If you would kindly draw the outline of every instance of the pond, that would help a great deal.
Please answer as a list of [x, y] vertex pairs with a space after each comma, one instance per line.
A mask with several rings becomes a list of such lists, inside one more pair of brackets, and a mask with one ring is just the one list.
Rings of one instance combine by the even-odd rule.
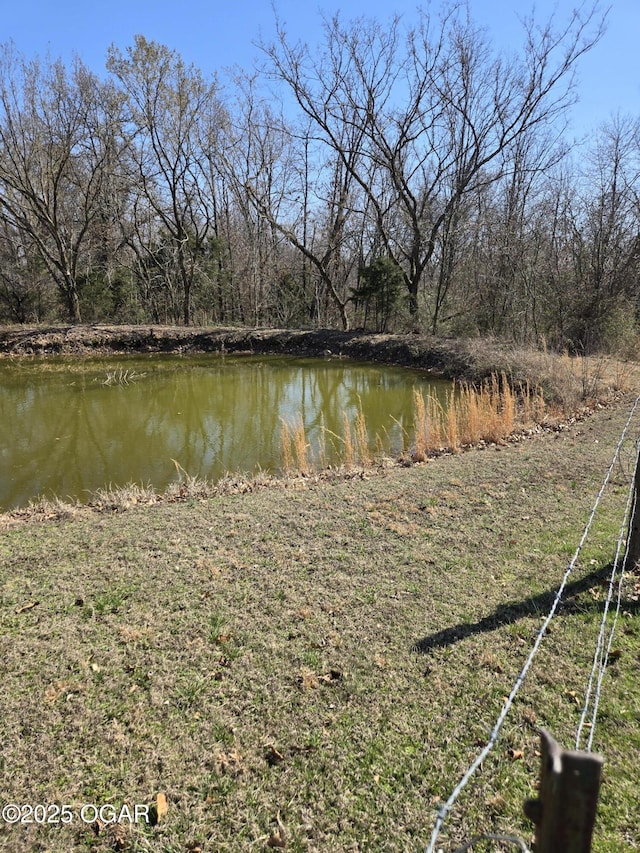
[[397, 452], [409, 443], [414, 388], [444, 395], [451, 386], [410, 369], [345, 360], [241, 355], [162, 356], [156, 355], [92, 359], [57, 358], [0, 360], [0, 510], [23, 506], [39, 495], [87, 502], [95, 490], [137, 482], [162, 491], [182, 474], [215, 480], [230, 472], [253, 474], [261, 471], [281, 472], [283, 463], [282, 422], [294, 426], [300, 417], [311, 447], [325, 446], [328, 464], [337, 464], [344, 449], [344, 417], [353, 423], [361, 405], [372, 450], [380, 441], [388, 452]]

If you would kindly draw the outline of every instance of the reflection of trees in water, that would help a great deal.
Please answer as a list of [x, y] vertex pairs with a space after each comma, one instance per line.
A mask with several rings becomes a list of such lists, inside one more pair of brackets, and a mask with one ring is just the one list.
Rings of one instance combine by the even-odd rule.
[[274, 434], [279, 433], [278, 412], [285, 385], [276, 381], [271, 371], [260, 364], [230, 364], [211, 370], [194, 370], [177, 379], [176, 393], [182, 415], [170, 429], [167, 437], [170, 453], [191, 475], [212, 476], [216, 476], [228, 470], [253, 470], [257, 460], [262, 459], [264, 465], [273, 464], [272, 443]]
[[146, 377], [128, 385], [105, 387], [90, 375], [64, 374], [29, 376], [3, 383], [0, 392], [0, 506], [23, 504], [38, 492], [83, 497], [100, 487], [124, 485], [132, 480], [164, 489], [176, 476], [173, 458], [191, 475], [216, 478], [228, 471], [252, 471], [261, 468], [278, 468], [281, 462], [281, 421], [291, 423], [301, 414], [309, 441], [320, 442], [323, 428], [342, 436], [344, 411], [352, 423], [361, 404], [373, 440], [387, 431], [399, 437], [400, 429], [394, 422], [410, 424], [415, 374], [406, 370], [332, 361], [317, 361], [282, 358], [225, 358], [219, 361], [213, 358], [134, 364]]
[[[420, 381], [418, 375], [407, 370], [376, 366], [352, 364], [345, 366], [330, 361], [326, 370], [317, 369], [309, 374], [311, 385], [309, 396], [310, 404], [306, 412], [302, 408], [307, 437], [314, 441], [320, 441], [323, 428], [341, 436], [344, 431], [343, 412], [352, 425], [359, 410], [363, 411], [368, 429], [370, 445], [374, 445], [377, 436], [393, 445], [389, 450], [399, 449], [403, 443], [403, 430], [409, 432], [413, 418], [413, 381]], [[449, 383], [435, 382], [425, 388], [424, 393], [437, 394], [444, 404]]]
[[52, 383], [47, 379], [33, 378], [21, 386], [14, 383], [0, 394], [0, 418], [4, 426], [0, 447], [10, 446], [10, 452], [5, 455], [0, 449], [0, 481], [4, 484], [0, 499], [0, 505], [19, 505], [37, 494], [79, 495], [84, 491], [93, 489], [97, 471], [103, 471], [103, 478], [109, 472], [110, 458], [97, 422], [88, 403], [88, 398], [83, 381], [62, 382], [57, 375]]

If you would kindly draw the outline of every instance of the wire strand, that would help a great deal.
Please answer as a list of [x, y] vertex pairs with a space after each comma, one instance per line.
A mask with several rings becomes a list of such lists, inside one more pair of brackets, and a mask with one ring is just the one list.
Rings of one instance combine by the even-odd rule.
[[613, 457], [597, 496], [581, 538], [574, 554], [568, 565], [550, 610], [536, 637], [531, 651], [508, 697], [486, 744], [476, 757], [452, 792], [450, 796], [438, 812], [426, 853], [434, 853], [435, 844], [449, 812], [464, 788], [493, 748], [497, 740], [503, 723], [535, 657], [548, 627], [556, 611], [569, 578], [572, 574], [589, 532], [602, 497], [612, 475], [631, 421], [640, 402], [640, 395], [635, 401], [616, 447]]
[[[624, 558], [621, 564], [621, 557], [623, 544], [629, 525], [629, 521], [635, 511], [636, 501], [635, 484], [632, 478], [628, 494], [623, 521], [620, 529], [613, 566], [610, 576], [607, 596], [605, 602], [591, 670], [586, 690], [584, 704], [576, 734], [575, 749], [579, 751], [582, 731], [586, 723], [594, 679], [598, 670], [596, 697], [595, 696], [591, 724], [590, 734], [587, 745], [587, 751], [591, 751], [591, 747], [596, 721], [600, 691], [620, 607], [622, 582], [624, 577]], [[618, 603], [606, 651], [604, 652], [604, 640], [609, 609], [613, 597], [614, 587], [619, 565], [621, 565], [621, 570], [618, 585]]]
[[[592, 724], [586, 750], [591, 751], [594, 733], [601, 692], [602, 683], [611, 651], [611, 647], [619, 614], [620, 613], [623, 583], [626, 569], [627, 552], [624, 558], [620, 575], [618, 586], [617, 602], [606, 651], [600, 671], [598, 679], [592, 719]], [[637, 495], [634, 488], [634, 506], [631, 517], [634, 517]]]

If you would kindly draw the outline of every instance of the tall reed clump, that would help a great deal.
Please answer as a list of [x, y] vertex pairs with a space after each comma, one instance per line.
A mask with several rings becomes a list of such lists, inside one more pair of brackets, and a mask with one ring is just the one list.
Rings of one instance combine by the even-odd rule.
[[520, 386], [520, 392], [518, 396], [520, 401], [520, 422], [522, 426], [529, 426], [541, 423], [545, 416], [547, 410], [544, 398], [542, 392], [538, 389], [532, 390], [528, 381], [525, 384]]
[[[545, 406], [541, 391], [531, 389], [528, 383], [514, 391], [504, 374], [495, 375], [478, 387], [454, 382], [443, 401], [414, 388], [413, 397], [413, 444], [410, 457], [416, 462], [424, 461], [430, 453], [445, 450], [458, 452], [462, 446], [486, 442], [501, 442], [518, 427], [540, 422], [544, 418]], [[355, 416], [350, 417], [346, 411], [342, 413], [342, 436], [326, 428], [323, 420], [319, 433], [312, 446], [307, 437], [300, 414], [292, 424], [282, 420], [281, 441], [283, 470], [296, 471], [304, 475], [327, 467], [327, 436], [333, 448], [333, 457], [338, 456], [342, 465], [348, 469], [371, 466], [374, 460], [364, 414], [360, 402]], [[376, 436], [377, 452], [381, 455], [394, 449], [384, 445], [380, 436]]]
[[343, 463], [349, 468], [356, 466], [368, 467], [373, 463], [369, 446], [369, 440], [365, 417], [359, 399], [358, 408], [352, 426], [347, 413], [343, 411], [344, 449], [344, 456]]
[[281, 442], [283, 462], [283, 468], [287, 471], [296, 470], [305, 475], [309, 473], [312, 467], [309, 453], [310, 445], [307, 440], [304, 424], [300, 415], [298, 415], [293, 425], [289, 425], [286, 421], [282, 420], [281, 435]]
[[455, 384], [447, 396], [445, 406], [433, 396], [424, 397], [418, 389], [414, 389], [414, 443], [411, 457], [416, 461], [423, 461], [429, 452], [446, 449], [456, 452], [463, 445], [471, 445], [482, 441], [495, 442], [501, 441], [513, 432], [518, 423], [522, 425], [540, 421], [544, 415], [544, 401], [540, 392], [532, 390], [528, 384], [515, 393], [503, 372], [500, 377], [495, 374], [478, 388], [467, 385]]
[[[313, 444], [308, 441], [302, 418], [298, 415], [293, 425], [281, 419], [281, 440], [282, 466], [285, 471], [295, 471], [306, 475], [315, 470], [322, 470], [328, 468], [327, 441], [328, 436], [334, 451], [334, 456], [339, 456], [341, 464], [347, 468], [371, 466], [373, 460], [365, 417], [360, 402], [355, 417], [351, 421], [347, 412], [343, 412], [343, 436], [338, 435], [327, 428], [322, 417], [319, 433]], [[382, 444], [377, 436], [378, 445]]]
[[425, 398], [417, 388], [413, 390], [413, 405], [414, 443], [412, 454], [413, 461], [423, 461], [429, 452], [441, 447], [443, 442], [445, 410], [438, 399], [430, 395]]

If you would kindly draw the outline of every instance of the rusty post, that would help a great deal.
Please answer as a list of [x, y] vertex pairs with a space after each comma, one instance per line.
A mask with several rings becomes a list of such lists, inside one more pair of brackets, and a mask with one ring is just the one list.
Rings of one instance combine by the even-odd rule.
[[524, 807], [525, 815], [536, 825], [536, 853], [590, 853], [592, 836], [595, 820], [602, 765], [602, 757], [590, 753], [565, 751], [558, 744], [545, 730], [541, 730], [541, 770], [539, 800], [526, 800]]
[[629, 525], [624, 565], [626, 570], [633, 571], [640, 561], [640, 445], [639, 443], [634, 478], [634, 497]]

